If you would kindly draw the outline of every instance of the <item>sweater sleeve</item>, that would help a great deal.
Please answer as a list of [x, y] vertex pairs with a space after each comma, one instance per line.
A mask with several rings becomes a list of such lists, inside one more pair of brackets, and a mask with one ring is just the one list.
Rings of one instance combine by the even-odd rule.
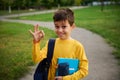
[[78, 80], [83, 78], [88, 75], [88, 60], [85, 53], [84, 49], [82, 45], [78, 46], [80, 47], [76, 47], [76, 54], [78, 59], [80, 60], [79, 67], [78, 71], [77, 71], [71, 75], [64, 76], [63, 79], [64, 80]]
[[33, 47], [32, 54], [32, 58], [35, 63], [37, 63], [44, 59], [45, 57], [46, 59], [47, 51], [47, 44], [45, 45], [46, 46], [41, 49], [40, 50], [41, 47], [40, 46], [41, 42], [33, 42]]

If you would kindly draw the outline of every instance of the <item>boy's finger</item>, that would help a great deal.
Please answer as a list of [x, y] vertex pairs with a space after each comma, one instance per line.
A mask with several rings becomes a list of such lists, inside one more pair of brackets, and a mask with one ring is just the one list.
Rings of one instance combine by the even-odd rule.
[[38, 26], [34, 25], [34, 32], [38, 31], [37, 30], [36, 26], [37, 27]]
[[33, 34], [32, 30], [29, 30], [29, 31], [33, 36], [34, 32]]
[[44, 37], [45, 35], [44, 31], [42, 30], [40, 30], [41, 37]]
[[58, 63], [55, 67], [56, 70], [58, 67]]
[[43, 30], [41, 30], [43, 38], [45, 35], [45, 34]]
[[38, 31], [39, 29], [38, 25], [39, 26], [38, 24], [34, 26], [34, 32]]

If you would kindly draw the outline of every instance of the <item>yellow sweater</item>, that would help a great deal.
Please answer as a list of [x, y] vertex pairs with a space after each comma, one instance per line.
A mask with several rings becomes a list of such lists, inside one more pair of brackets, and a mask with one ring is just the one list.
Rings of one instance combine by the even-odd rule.
[[[52, 61], [49, 71], [48, 76], [48, 80], [54, 80], [55, 76], [56, 69], [57, 63], [57, 59], [61, 57], [64, 58], [76, 58], [80, 60], [79, 69], [79, 70], [71, 75], [64, 76], [63, 79], [64, 80], [78, 80], [84, 77], [88, 74], [88, 60], [87, 58], [83, 47], [82, 44], [81, 44], [77, 41], [73, 39], [67, 40], [62, 40], [58, 38], [57, 37], [55, 45], [54, 50]], [[33, 48], [33, 61], [35, 62], [39, 62], [45, 58], [46, 58], [47, 54], [47, 47], [48, 41], [45, 47], [40, 50], [40, 42], [37, 43], [34, 43]]]

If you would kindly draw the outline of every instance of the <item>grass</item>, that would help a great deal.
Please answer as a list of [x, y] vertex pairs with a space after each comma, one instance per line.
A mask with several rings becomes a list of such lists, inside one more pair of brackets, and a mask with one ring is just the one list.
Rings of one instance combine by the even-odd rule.
[[13, 17], [10, 19], [17, 19], [26, 20], [30, 20], [43, 21], [52, 21], [52, 19], [53, 13], [45, 13], [43, 14], [36, 14], [27, 16], [17, 17]]
[[[34, 64], [32, 60], [32, 37], [29, 33], [28, 30], [33, 28], [33, 26], [31, 25], [22, 24], [18, 23], [2, 22], [0, 21], [1, 26], [0, 27], [0, 70], [1, 68], [0, 73], [0, 80], [16, 80], [20, 77], [22, 76], [30, 70], [29, 67], [33, 65], [34, 65]], [[46, 34], [47, 34], [42, 42], [42, 46], [45, 45], [46, 40], [51, 37], [55, 37], [56, 36], [53, 31], [50, 30], [46, 28], [40, 28], [44, 30]]]
[[100, 6], [96, 6], [98, 7], [92, 7], [84, 9], [78, 10], [75, 11], [76, 15], [75, 13], [76, 19], [76, 24], [81, 27], [85, 28], [94, 32], [98, 34], [99, 34], [106, 39], [106, 41], [116, 48], [116, 51], [112, 53], [116, 55], [115, 57], [119, 59], [120, 59], [120, 36], [119, 38], [120, 34], [120, 22], [119, 24], [120, 20], [120, 6], [105, 6], [104, 10], [102, 13], [100, 10]]
[[20, 11], [16, 10], [12, 10], [12, 12], [10, 14], [8, 10], [0, 10], [0, 16], [5, 15], [16, 14], [23, 13], [34, 12], [38, 10], [18, 10]]
[[[82, 9], [74, 10], [75, 14], [75, 22], [77, 26], [85, 28], [94, 32], [100, 35], [106, 39], [106, 41], [114, 47], [115, 47], [116, 51], [112, 53], [116, 56], [114, 57], [118, 58], [120, 60], [120, 34], [119, 30], [120, 32], [120, 6], [116, 5], [112, 5], [110, 6], [106, 6], [105, 5], [104, 10], [105, 11], [101, 12], [101, 7], [99, 6], [95, 6], [87, 8]], [[48, 13], [46, 14], [41, 14], [37, 15], [25, 16], [18, 18], [21, 19], [35, 20], [40, 21], [52, 21], [52, 17], [53, 13]]]

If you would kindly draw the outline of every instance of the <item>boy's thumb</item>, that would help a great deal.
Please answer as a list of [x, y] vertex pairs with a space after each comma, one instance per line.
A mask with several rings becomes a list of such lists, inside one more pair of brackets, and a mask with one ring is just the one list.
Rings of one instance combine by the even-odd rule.
[[32, 30], [29, 30], [29, 31], [33, 36], [34, 32], [33, 34]]

